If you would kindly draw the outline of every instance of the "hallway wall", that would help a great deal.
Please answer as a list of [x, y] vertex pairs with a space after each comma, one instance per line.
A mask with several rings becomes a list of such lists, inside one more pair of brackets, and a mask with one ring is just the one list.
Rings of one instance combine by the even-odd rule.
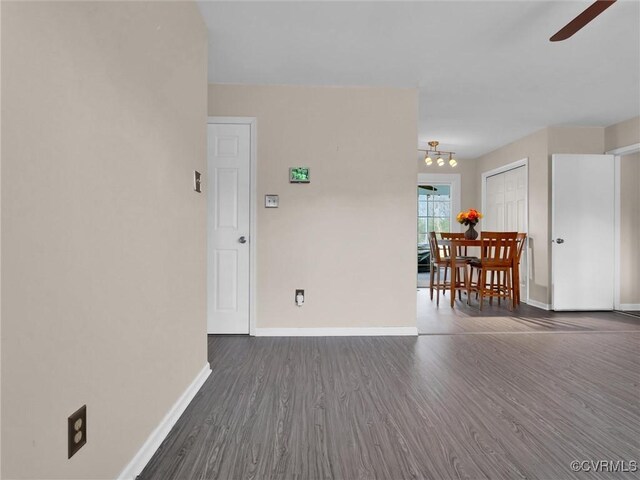
[[[412, 89], [385, 88], [228, 85], [212, 84], [209, 88], [209, 116], [257, 116], [257, 328], [416, 327], [415, 285], [416, 255], [416, 192], [417, 92]], [[288, 183], [288, 167], [306, 166], [311, 168], [311, 183], [303, 185]], [[280, 195], [279, 209], [264, 209], [264, 194]], [[305, 305], [300, 309], [294, 302], [295, 288], [305, 289]]]
[[[192, 190], [193, 169], [204, 172], [206, 140], [206, 29], [193, 2], [2, 2], [2, 246], [2, 477], [16, 479], [115, 479], [206, 363], [205, 272], [206, 199]], [[67, 459], [67, 416], [87, 404], [88, 443], [71, 459]]]

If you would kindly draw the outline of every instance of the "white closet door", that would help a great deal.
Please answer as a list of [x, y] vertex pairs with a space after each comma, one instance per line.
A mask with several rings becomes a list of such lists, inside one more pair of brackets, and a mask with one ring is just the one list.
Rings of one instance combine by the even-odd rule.
[[481, 225], [481, 230], [492, 231], [505, 231], [505, 181], [504, 174], [499, 174], [486, 178], [486, 194], [487, 198], [486, 205], [486, 212], [483, 212], [484, 218]]
[[[484, 217], [481, 223], [481, 229], [487, 231], [508, 231], [527, 232], [527, 176], [526, 167], [524, 165], [486, 178], [485, 191], [486, 196]], [[523, 292], [522, 299], [525, 300], [525, 294], [527, 287], [528, 257], [526, 248], [524, 249], [520, 265], [520, 291]]]

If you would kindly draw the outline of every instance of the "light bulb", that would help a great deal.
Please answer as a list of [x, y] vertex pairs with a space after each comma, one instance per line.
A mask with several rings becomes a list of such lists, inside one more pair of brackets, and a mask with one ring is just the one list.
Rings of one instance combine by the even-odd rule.
[[445, 162], [443, 158], [438, 156], [437, 161], [438, 166], [443, 166]]
[[426, 165], [432, 165], [433, 161], [431, 157], [426, 155], [425, 160]]
[[455, 158], [451, 158], [449, 161], [449, 163], [451, 167], [455, 167], [457, 164], [458, 163], [456, 159]]

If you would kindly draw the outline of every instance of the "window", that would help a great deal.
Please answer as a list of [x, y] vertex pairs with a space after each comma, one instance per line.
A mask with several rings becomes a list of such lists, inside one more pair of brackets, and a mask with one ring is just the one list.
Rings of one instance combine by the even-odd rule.
[[418, 244], [428, 244], [428, 232], [432, 231], [439, 232], [447, 232], [451, 231], [451, 185], [425, 185], [418, 187]]

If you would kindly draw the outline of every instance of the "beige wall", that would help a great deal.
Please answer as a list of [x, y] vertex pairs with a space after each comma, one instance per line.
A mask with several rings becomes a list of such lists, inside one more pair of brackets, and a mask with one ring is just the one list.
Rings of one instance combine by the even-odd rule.
[[634, 118], [609, 126], [605, 130], [605, 151], [609, 151], [618, 148], [635, 144], [640, 142], [640, 116]]
[[532, 300], [545, 304], [549, 303], [549, 277], [550, 273], [549, 228], [548, 214], [549, 206], [549, 194], [548, 190], [549, 174], [548, 148], [549, 138], [548, 129], [543, 129], [508, 145], [476, 159], [476, 184], [478, 185], [476, 205], [481, 205], [481, 177], [483, 173], [528, 157], [529, 221], [529, 242], [531, 257], [529, 261], [530, 266], [529, 283], [529, 293]]
[[[529, 294], [531, 300], [546, 305], [550, 303], [551, 261], [550, 239], [551, 155], [555, 153], [602, 153], [604, 149], [604, 127], [548, 127], [494, 151], [477, 159], [476, 174], [477, 185], [481, 185], [482, 173], [528, 157], [529, 221], [529, 245], [531, 253], [529, 279]], [[480, 186], [477, 191], [478, 205], [482, 203]]]
[[605, 151], [604, 142], [604, 127], [548, 127], [549, 151], [549, 163], [551, 160], [551, 155], [556, 154], [601, 154]]
[[[621, 233], [620, 300], [622, 305], [640, 305], [640, 258], [638, 241], [640, 241], [640, 225], [637, 221], [640, 216], [640, 183], [640, 158], [638, 154], [623, 156], [621, 160]], [[604, 133], [605, 151], [607, 151], [640, 143], [640, 117], [636, 117], [607, 127]]]
[[620, 271], [620, 303], [628, 306], [623, 308], [631, 308], [627, 305], [635, 305], [637, 310], [640, 303], [640, 222], [637, 221], [640, 217], [640, 152], [633, 155], [622, 156], [621, 161], [621, 231], [620, 256], [621, 260]]
[[[206, 127], [206, 31], [195, 4], [154, 2], [2, 2], [2, 395], [2, 478], [49, 478], [104, 479], [116, 477], [206, 363], [205, 286], [206, 198], [191, 191], [193, 169], [205, 171]], [[66, 418], [84, 403], [88, 409], [88, 442], [71, 460], [67, 459]]]
[[[417, 92], [409, 89], [209, 85], [209, 116], [257, 116], [257, 236], [257, 327], [391, 327], [416, 325], [415, 281], [416, 269], [416, 196]], [[291, 165], [311, 167], [311, 183], [307, 185], [288, 184], [288, 169]], [[264, 209], [263, 198], [266, 193], [280, 194], [280, 208]], [[305, 288], [306, 304], [300, 309], [293, 304], [295, 288]]]

